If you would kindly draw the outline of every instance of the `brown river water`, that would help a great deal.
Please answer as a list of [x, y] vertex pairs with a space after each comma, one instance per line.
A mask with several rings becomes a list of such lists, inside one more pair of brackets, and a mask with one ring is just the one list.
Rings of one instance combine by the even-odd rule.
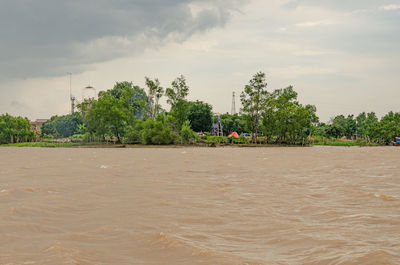
[[89, 148], [0, 148], [0, 265], [31, 264], [230, 264], [400, 264], [400, 148], [392, 147], [361, 148], [327, 147], [297, 148], [137, 148], [115, 149]]

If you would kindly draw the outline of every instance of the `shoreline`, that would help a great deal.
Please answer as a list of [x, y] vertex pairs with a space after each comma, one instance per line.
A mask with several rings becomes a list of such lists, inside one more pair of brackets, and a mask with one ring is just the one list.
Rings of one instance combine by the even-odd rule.
[[360, 145], [320, 144], [298, 145], [272, 144], [218, 144], [214, 145], [204, 144], [183, 144], [161, 145], [154, 145], [132, 144], [122, 144], [100, 143], [58, 143], [36, 142], [31, 143], [27, 143], [3, 144], [0, 147], [1, 148], [9, 147], [13, 147], [46, 148], [106, 148], [104, 149], [111, 148], [154, 148], [189, 148], [187, 147], [196, 148], [270, 148], [285, 147], [302, 148], [319, 147], [323, 146], [328, 147], [391, 147], [391, 145]]

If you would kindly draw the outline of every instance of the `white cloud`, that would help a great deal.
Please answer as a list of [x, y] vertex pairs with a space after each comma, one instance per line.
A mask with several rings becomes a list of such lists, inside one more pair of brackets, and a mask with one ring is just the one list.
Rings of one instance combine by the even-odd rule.
[[275, 30], [275, 32], [279, 32], [277, 33], [282, 32], [288, 31], [287, 30], [287, 28], [285, 27], [281, 27]]
[[318, 67], [314, 67], [294, 66], [290, 66], [286, 67], [270, 68], [268, 72], [272, 75], [270, 76], [278, 77], [282, 77], [291, 79], [296, 78], [307, 75], [324, 75], [337, 73], [338, 72], [334, 69], [330, 68]]
[[327, 55], [338, 54], [338, 52], [333, 50], [297, 50], [293, 52], [293, 55], [300, 56], [314, 56]]
[[399, 10], [400, 9], [400, 5], [394, 4], [390, 4], [392, 5], [386, 5], [381, 7], [381, 9], [388, 11], [397, 10]]
[[318, 26], [331, 25], [336, 24], [332, 21], [323, 20], [319, 21], [309, 21], [298, 23], [295, 24], [296, 27], [313, 27]]

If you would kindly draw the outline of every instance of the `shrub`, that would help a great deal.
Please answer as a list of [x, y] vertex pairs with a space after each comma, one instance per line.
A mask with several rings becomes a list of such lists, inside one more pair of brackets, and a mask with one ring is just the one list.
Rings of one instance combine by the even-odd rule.
[[192, 144], [196, 142], [198, 136], [197, 135], [192, 129], [191, 131], [190, 122], [187, 120], [182, 126], [180, 133], [181, 142], [184, 143], [188, 144]]
[[159, 115], [156, 121], [149, 119], [143, 122], [143, 129], [140, 134], [141, 134], [141, 144], [153, 144], [157, 145], [166, 144], [172, 144], [176, 140], [176, 136], [169, 126], [166, 122], [164, 116]]
[[130, 125], [125, 128], [125, 136], [123, 140], [124, 143], [129, 144], [136, 144], [141, 143], [141, 132], [143, 129], [143, 121], [141, 120], [136, 120], [133, 125]]

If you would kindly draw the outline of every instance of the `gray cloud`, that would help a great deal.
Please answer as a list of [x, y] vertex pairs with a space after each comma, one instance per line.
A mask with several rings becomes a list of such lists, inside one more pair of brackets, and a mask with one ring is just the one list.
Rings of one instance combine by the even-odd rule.
[[324, 8], [334, 9], [341, 10], [346, 10], [350, 11], [368, 8], [380, 6], [386, 3], [391, 3], [391, 0], [354, 0], [350, 1], [336, 0], [293, 0], [288, 2], [283, 6], [290, 9], [295, 8], [301, 6], [316, 6]]
[[0, 2], [0, 78], [24, 78], [64, 74], [68, 71], [80, 72], [88, 69], [90, 64], [109, 60], [142, 52], [146, 48], [159, 46], [167, 40], [182, 41], [197, 32], [224, 25], [228, 20], [232, 12], [247, 0], [144, 0], [72, 0], [68, 1], [54, 0], [29, 1], [25, 0], [6, 0]]
[[[397, 56], [400, 43], [400, 17], [398, 12], [394, 11], [396, 6], [389, 0], [363, 0], [345, 1], [323, 0], [294, 0], [286, 3], [281, 7], [291, 10], [293, 14], [299, 14], [300, 20], [294, 23], [296, 27], [292, 27], [285, 25], [285, 31], [281, 34], [283, 38], [298, 39], [305, 39], [315, 47], [321, 49], [336, 50], [367, 55], [381, 53], [386, 54], [390, 53]], [[330, 17], [314, 19], [309, 20], [301, 15], [305, 10], [317, 7], [327, 11]]]

